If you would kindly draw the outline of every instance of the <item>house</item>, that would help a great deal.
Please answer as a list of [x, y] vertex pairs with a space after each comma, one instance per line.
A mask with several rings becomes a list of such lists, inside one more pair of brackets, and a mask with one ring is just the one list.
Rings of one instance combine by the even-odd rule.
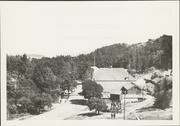
[[141, 94], [141, 89], [134, 84], [134, 83], [136, 80], [133, 76], [128, 73], [127, 69], [121, 68], [111, 68], [113, 67], [107, 68], [98, 68], [95, 66], [91, 67], [93, 70], [92, 76], [92, 80], [96, 81], [96, 82], [102, 86], [104, 90], [103, 93], [103, 97], [110, 98], [110, 94], [113, 94], [113, 92], [117, 92], [114, 94], [119, 94], [119, 96], [122, 92], [121, 93], [121, 88], [124, 87], [128, 90], [128, 94], [133, 94], [138, 95], [136, 94]]

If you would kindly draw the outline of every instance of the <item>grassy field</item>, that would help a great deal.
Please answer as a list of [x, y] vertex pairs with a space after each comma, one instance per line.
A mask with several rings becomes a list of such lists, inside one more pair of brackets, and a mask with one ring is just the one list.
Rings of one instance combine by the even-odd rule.
[[[146, 107], [148, 108], [143, 108], [136, 111], [135, 115], [138, 117], [139, 117], [140, 120], [172, 120], [173, 116], [172, 118], [172, 108], [170, 108], [163, 110], [151, 107]], [[129, 120], [136, 120], [136, 116], [135, 118], [134, 114], [130, 114], [128, 117]]]

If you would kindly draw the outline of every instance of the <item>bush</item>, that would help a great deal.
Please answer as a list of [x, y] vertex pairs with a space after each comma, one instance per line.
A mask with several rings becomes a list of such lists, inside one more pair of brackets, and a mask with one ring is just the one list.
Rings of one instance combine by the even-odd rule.
[[46, 106], [48, 106], [50, 109], [52, 106], [52, 104], [53, 100], [51, 96], [51, 95], [43, 93], [42, 96], [43, 105]]
[[26, 113], [29, 107], [30, 108], [32, 105], [32, 101], [28, 98], [22, 97], [19, 99], [18, 100], [17, 104], [18, 102], [18, 113]]
[[13, 114], [17, 113], [17, 106], [13, 104], [9, 104], [8, 106], [7, 104], [7, 107], [9, 114]]
[[172, 91], [170, 90], [168, 91], [163, 91], [159, 92], [156, 96], [156, 101], [155, 99], [154, 107], [162, 109], [165, 109], [169, 107], [170, 103], [170, 102], [172, 99]]
[[106, 111], [108, 107], [104, 101], [104, 100], [99, 98], [93, 97], [89, 99], [91, 100], [88, 101], [88, 106], [90, 110], [96, 109], [95, 110], [95, 112], [98, 112], [98, 115], [100, 111]]
[[154, 107], [162, 109], [164, 109], [168, 108], [172, 99], [172, 86], [171, 88], [168, 84], [167, 78], [165, 78], [160, 82], [160, 86], [158, 88], [157, 86], [154, 94], [155, 98], [156, 98], [154, 103]]
[[13, 114], [8, 116], [7, 119], [7, 120], [11, 120], [17, 118], [23, 117], [29, 115], [29, 113], [23, 113], [19, 114]]
[[55, 89], [50, 92], [52, 93], [50, 93], [54, 103], [55, 102], [56, 102], [61, 95], [62, 91], [62, 89], [58, 88], [60, 89]]
[[101, 85], [96, 83], [95, 81], [87, 80], [86, 81], [82, 83], [82, 91], [83, 89], [82, 94], [83, 95], [85, 99], [91, 99], [89, 98], [94, 97], [101, 98], [102, 96], [103, 89]]
[[[33, 104], [33, 108], [30, 108], [34, 111], [36, 111], [37, 114], [40, 114], [42, 108], [43, 110], [45, 106], [48, 106], [50, 109], [52, 107], [52, 103], [53, 101], [52, 97], [48, 94], [43, 93], [43, 94], [40, 95], [40, 94], [31, 98], [31, 100]], [[35, 108], [37, 109], [32, 109]], [[34, 113], [36, 112], [32, 112]]]

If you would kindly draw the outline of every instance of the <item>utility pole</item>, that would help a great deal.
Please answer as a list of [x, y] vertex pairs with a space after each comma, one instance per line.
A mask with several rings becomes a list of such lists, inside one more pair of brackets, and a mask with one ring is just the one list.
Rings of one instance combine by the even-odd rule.
[[94, 67], [95, 65], [95, 53], [94, 55]]
[[127, 89], [124, 87], [122, 87], [121, 90], [124, 96], [124, 121], [125, 119], [125, 108], [126, 104], [125, 99], [126, 99]]
[[125, 119], [125, 101], [126, 93], [124, 93], [124, 121]]

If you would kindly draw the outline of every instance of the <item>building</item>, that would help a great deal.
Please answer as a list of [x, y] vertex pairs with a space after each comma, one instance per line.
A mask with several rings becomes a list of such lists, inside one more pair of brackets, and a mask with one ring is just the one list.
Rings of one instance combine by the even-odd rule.
[[[110, 94], [121, 94], [121, 88], [124, 87], [128, 90], [128, 94], [133, 94], [138, 95], [136, 94], [141, 94], [141, 89], [134, 84], [134, 83], [136, 80], [133, 76], [128, 73], [127, 69], [121, 68], [111, 68], [113, 67], [105, 68], [98, 68], [95, 66], [91, 67], [93, 70], [92, 76], [92, 80], [96, 81], [99, 84], [103, 87], [104, 91], [103, 90], [104, 96], [102, 97], [110, 97]], [[115, 92], [117, 93], [114, 93]]]

